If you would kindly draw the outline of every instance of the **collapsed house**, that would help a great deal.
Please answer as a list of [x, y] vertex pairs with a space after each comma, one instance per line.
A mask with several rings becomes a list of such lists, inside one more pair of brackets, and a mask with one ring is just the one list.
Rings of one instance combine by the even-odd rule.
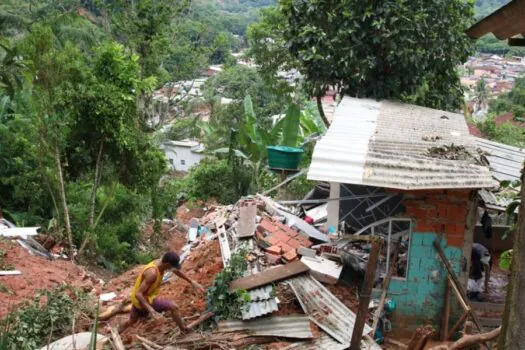
[[401, 103], [344, 97], [335, 112], [334, 120], [326, 135], [316, 144], [307, 179], [330, 182], [330, 196], [327, 207], [327, 225], [343, 229], [352, 236], [351, 240], [342, 240], [336, 245], [348, 259], [360, 259], [352, 245], [357, 235], [382, 235], [386, 242], [383, 262], [379, 264], [379, 277], [384, 277], [392, 255], [394, 243], [401, 237], [405, 262], [396, 270], [388, 289], [388, 297], [396, 301], [397, 307], [392, 319], [397, 329], [412, 330], [426, 322], [438, 326], [443, 308], [447, 271], [438, 257], [433, 241], [438, 241], [453, 269], [466, 290], [478, 206], [477, 191], [497, 187], [488, 168], [482, 163], [473, 138], [462, 115]]

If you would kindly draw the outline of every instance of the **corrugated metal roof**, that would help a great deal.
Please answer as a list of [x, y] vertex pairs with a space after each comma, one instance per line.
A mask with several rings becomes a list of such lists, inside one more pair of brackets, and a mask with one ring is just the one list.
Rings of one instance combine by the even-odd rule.
[[[288, 280], [305, 313], [309, 315], [314, 323], [342, 344], [349, 346], [355, 321], [355, 314], [350, 310], [324, 286], [309, 275], [302, 275]], [[363, 334], [368, 334], [373, 330], [366, 324]]]
[[521, 176], [521, 172], [525, 158], [525, 149], [519, 148], [480, 138], [475, 138], [477, 148], [481, 151], [483, 156], [488, 160], [491, 172], [494, 178], [499, 181], [510, 180], [510, 181], [519, 180]]
[[241, 311], [243, 320], [251, 319], [271, 313], [278, 310], [278, 302], [273, 292], [273, 287], [271, 284], [259, 288], [248, 291], [251, 298], [251, 301]]
[[280, 317], [274, 316], [246, 322], [246, 321], [231, 320], [219, 322], [218, 330], [221, 332], [247, 331], [251, 334], [257, 336], [271, 336], [292, 338], [305, 339], [311, 339], [313, 336], [310, 326], [310, 318], [307, 316], [292, 316]]
[[[488, 167], [479, 165], [474, 139], [470, 136], [467, 125], [462, 115], [418, 106], [387, 101], [378, 102], [374, 100], [345, 97], [336, 109], [333, 122], [326, 134], [315, 147], [307, 179], [313, 180], [402, 189], [475, 188], [489, 188], [494, 186]], [[465, 160], [440, 159], [429, 154], [430, 148], [453, 145], [463, 147]]]
[[[491, 192], [483, 189], [483, 190], [478, 191], [479, 196], [483, 201], [488, 209], [492, 209], [500, 211], [506, 211], [509, 204], [513, 202], [514, 200], [504, 196], [498, 193]], [[519, 208], [516, 208], [515, 211], [517, 214]]]
[[467, 30], [467, 35], [476, 39], [481, 37], [489, 33], [493, 33], [499, 40], [507, 39], [520, 34], [525, 36], [525, 21], [523, 20], [525, 12], [525, 0], [514, 0], [491, 14], [475, 24]]
[[[349, 346], [341, 344], [333, 339], [329, 334], [322, 333], [321, 337], [307, 342], [298, 342], [290, 345], [282, 350], [293, 350], [297, 349], [304, 350], [344, 350]], [[364, 339], [361, 343], [361, 350], [381, 350], [381, 347], [371, 339]]]

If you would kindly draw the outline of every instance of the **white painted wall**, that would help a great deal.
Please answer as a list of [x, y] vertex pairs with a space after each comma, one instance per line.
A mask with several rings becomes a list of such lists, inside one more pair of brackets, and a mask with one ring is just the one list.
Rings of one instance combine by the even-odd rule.
[[193, 166], [197, 164], [204, 158], [204, 154], [200, 153], [192, 152], [191, 147], [183, 146], [168, 145], [164, 145], [164, 151], [167, 159], [172, 170], [177, 171], [187, 171]]

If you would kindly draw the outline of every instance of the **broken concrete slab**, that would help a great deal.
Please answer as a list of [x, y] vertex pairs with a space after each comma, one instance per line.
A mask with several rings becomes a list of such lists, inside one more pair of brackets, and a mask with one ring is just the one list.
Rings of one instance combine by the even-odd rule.
[[267, 285], [268, 284], [289, 278], [306, 272], [309, 270], [308, 266], [300, 261], [296, 261], [289, 264], [283, 265], [273, 268], [268, 269], [262, 272], [238, 279], [234, 281], [230, 284], [230, 291], [237, 289], [241, 289], [248, 290]]
[[315, 257], [317, 253], [316, 250], [308, 248], [303, 247], [299, 247], [297, 253], [302, 256]]
[[240, 204], [239, 216], [237, 232], [237, 238], [243, 238], [252, 237], [254, 234], [256, 229], [256, 225], [257, 207], [254, 201], [242, 201]]
[[321, 282], [331, 284], [336, 284], [338, 281], [341, 274], [343, 268], [342, 264], [338, 264], [337, 262], [321, 257], [310, 257], [304, 256], [303, 256], [300, 261], [307, 265], [310, 269], [310, 274], [316, 279]]

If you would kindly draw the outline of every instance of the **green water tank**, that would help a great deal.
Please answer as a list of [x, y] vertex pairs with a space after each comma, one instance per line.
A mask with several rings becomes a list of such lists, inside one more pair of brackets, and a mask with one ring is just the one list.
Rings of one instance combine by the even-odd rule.
[[304, 152], [302, 148], [291, 147], [285, 146], [267, 146], [268, 158], [268, 165], [272, 169], [297, 170], [301, 161], [301, 157]]

